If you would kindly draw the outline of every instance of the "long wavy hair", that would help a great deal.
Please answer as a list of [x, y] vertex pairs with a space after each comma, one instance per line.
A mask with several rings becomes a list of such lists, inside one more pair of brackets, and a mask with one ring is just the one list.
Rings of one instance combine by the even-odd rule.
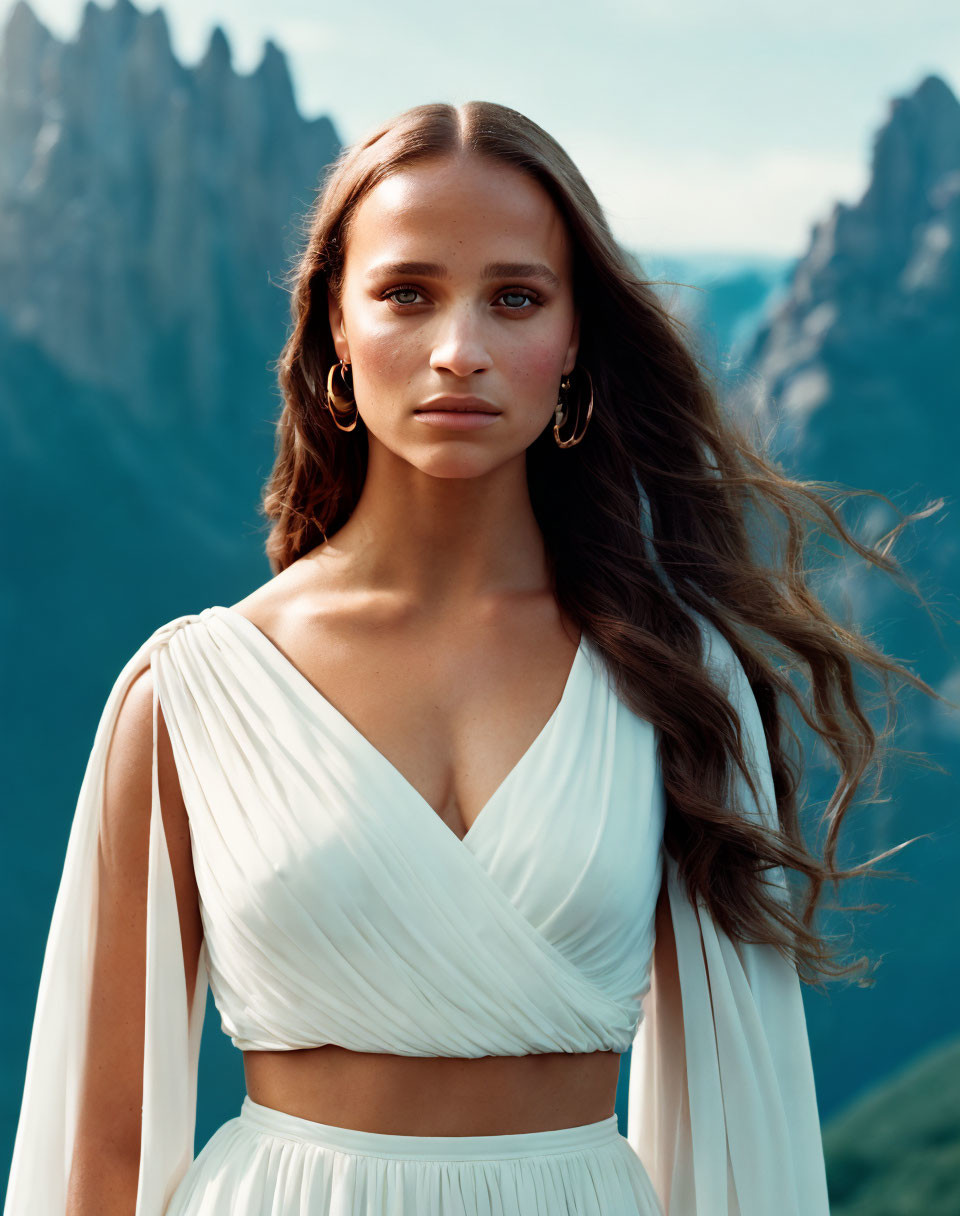
[[[863, 558], [913, 587], [888, 550], [912, 514], [873, 546], [862, 545], [847, 529], [822, 483], [792, 480], [721, 406], [717, 389], [684, 332], [632, 259], [616, 242], [595, 196], [561, 145], [525, 115], [499, 104], [474, 100], [459, 106], [440, 103], [412, 107], [344, 150], [328, 168], [302, 226], [301, 249], [288, 270], [292, 327], [276, 366], [283, 402], [276, 433], [276, 458], [259, 506], [271, 524], [265, 548], [275, 574], [336, 532], [353, 512], [368, 466], [363, 421], [349, 434], [337, 429], [326, 403], [327, 374], [337, 360], [329, 324], [327, 291], [339, 300], [352, 217], [367, 192], [390, 175], [425, 158], [468, 153], [524, 171], [546, 189], [565, 220], [574, 246], [574, 293], [582, 313], [578, 362], [591, 372], [594, 414], [580, 444], [560, 450], [549, 425], [526, 451], [530, 498], [546, 544], [556, 599], [604, 655], [623, 702], [657, 728], [666, 811], [664, 843], [692, 900], [698, 892], [725, 933], [745, 941], [768, 942], [793, 958], [805, 983], [852, 974], [863, 987], [873, 983], [866, 957], [844, 963], [812, 925], [823, 885], [866, 872], [912, 840], [848, 870], [837, 866], [838, 832], [859, 786], [891, 735], [895, 711], [878, 734], [863, 709], [854, 683], [853, 660], [881, 675], [890, 709], [895, 710], [892, 675], [942, 700], [926, 683], [830, 616], [811, 588], [806, 546], [811, 525], [842, 541]], [[747, 822], [728, 799], [734, 764], [751, 781], [739, 739], [737, 714], [704, 667], [699, 626], [688, 607], [718, 628], [742, 664], [760, 711], [772, 768], [780, 831]], [[787, 697], [837, 760], [840, 778], [820, 822], [828, 825], [822, 856], [810, 851], [800, 828], [801, 745], [782, 708]], [[803, 906], [772, 896], [761, 872], [782, 865], [810, 882]], [[809, 707], [788, 676], [801, 663], [809, 670]], [[747, 524], [753, 515], [765, 526], [752, 538]], [[797, 754], [790, 756], [783, 735], [789, 734]]]

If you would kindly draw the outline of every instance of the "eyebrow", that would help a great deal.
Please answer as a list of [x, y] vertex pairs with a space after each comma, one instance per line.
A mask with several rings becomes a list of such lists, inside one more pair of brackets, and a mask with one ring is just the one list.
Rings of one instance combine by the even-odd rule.
[[[518, 278], [540, 277], [556, 289], [561, 287], [561, 280], [551, 268], [543, 263], [519, 263], [493, 262], [487, 264], [481, 272], [484, 279]], [[372, 268], [367, 275], [371, 279], [395, 275], [418, 275], [443, 279], [450, 277], [447, 268], [440, 263], [408, 261], [396, 261], [381, 264]]]

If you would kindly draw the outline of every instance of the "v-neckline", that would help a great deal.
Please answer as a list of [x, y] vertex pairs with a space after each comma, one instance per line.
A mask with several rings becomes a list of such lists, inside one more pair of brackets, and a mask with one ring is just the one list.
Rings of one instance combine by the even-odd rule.
[[239, 623], [264, 651], [271, 660], [282, 668], [325, 713], [332, 715], [358, 744], [389, 772], [434, 822], [436, 826], [456, 843], [466, 846], [475, 834], [480, 822], [488, 817], [488, 811], [500, 799], [543, 744], [568, 702], [586, 647], [586, 640], [582, 630], [558, 703], [532, 741], [487, 799], [462, 837], [458, 836], [416, 787], [384, 753], [378, 748], [319, 689], [250, 618], [228, 606], [216, 605], [210, 610]]

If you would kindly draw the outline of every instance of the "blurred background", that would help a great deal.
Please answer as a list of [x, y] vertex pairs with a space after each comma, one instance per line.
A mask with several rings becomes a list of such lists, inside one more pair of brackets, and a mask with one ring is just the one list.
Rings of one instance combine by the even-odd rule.
[[[948, 698], [959, 701], [957, 455], [960, 427], [960, 20], [955, 2], [804, 4], [691, 0], [464, 6], [358, 0], [336, 13], [307, 2], [176, 0], [159, 7], [0, 0], [0, 503], [2, 511], [3, 842], [0, 889], [5, 983], [0, 1026], [0, 1178], [8, 1172], [42, 956], [81, 777], [105, 698], [122, 665], [152, 629], [177, 615], [237, 600], [270, 577], [257, 498], [271, 465], [279, 396], [270, 367], [285, 341], [289, 299], [280, 284], [326, 163], [374, 124], [420, 101], [490, 99], [522, 110], [550, 132], [582, 168], [618, 237], [677, 314], [720, 384], [728, 408], [756, 422], [791, 475], [880, 491], [891, 500], [852, 499], [844, 519], [871, 544], [908, 512], [944, 498], [944, 509], [910, 526], [894, 548], [928, 605], [858, 561], [826, 561], [818, 590], [838, 617], [859, 627]], [[896, 744], [926, 753], [943, 772], [894, 757], [884, 773], [883, 801], [864, 795], [846, 822], [840, 861], [850, 865], [908, 838], [927, 834], [884, 865], [904, 876], [841, 889], [841, 903], [880, 903], [878, 913], [824, 914], [821, 927], [882, 961], [874, 986], [804, 990], [835, 1216], [955, 1216], [960, 1210], [960, 788], [960, 714], [908, 690], [901, 699]], [[201, 1057], [197, 1147], [240, 1109], [242, 1062], [209, 1004]], [[811, 836], [833, 784], [832, 769], [811, 759], [807, 821]], [[626, 1056], [617, 1108], [625, 1132]]]

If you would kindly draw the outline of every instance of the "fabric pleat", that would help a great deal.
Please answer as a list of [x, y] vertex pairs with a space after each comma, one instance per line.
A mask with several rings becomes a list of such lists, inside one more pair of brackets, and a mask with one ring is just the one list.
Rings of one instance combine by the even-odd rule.
[[173, 1197], [167, 1216], [289, 1216], [326, 1216], [331, 1213], [355, 1216], [662, 1216], [661, 1206], [644, 1168], [617, 1129], [616, 1116], [588, 1125], [521, 1134], [433, 1137], [362, 1132], [314, 1122], [257, 1104], [246, 1096], [238, 1116], [224, 1123], [210, 1139]]

